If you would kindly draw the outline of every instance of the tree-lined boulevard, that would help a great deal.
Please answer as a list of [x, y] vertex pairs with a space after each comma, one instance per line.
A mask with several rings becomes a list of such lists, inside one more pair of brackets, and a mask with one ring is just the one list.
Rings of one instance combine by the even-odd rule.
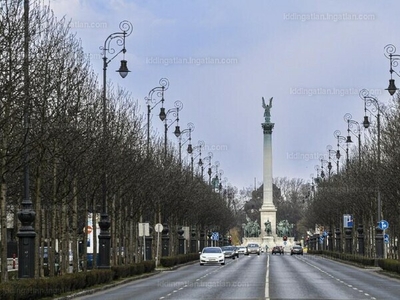
[[[6, 299], [38, 299], [46, 290], [47, 283], [57, 285], [53, 296], [66, 291], [86, 290], [99, 283], [108, 283], [137, 274], [150, 273], [157, 267], [162, 269], [197, 259], [198, 252], [206, 246], [240, 245], [255, 240], [264, 246], [290, 242], [289, 246], [298, 244], [308, 248], [308, 254], [300, 257], [263, 255], [244, 257], [230, 261], [224, 266], [187, 265], [101, 292], [106, 299], [246, 299], [272, 298], [295, 299], [395, 299], [399, 291], [399, 280], [378, 275], [379, 267], [400, 270], [398, 236], [400, 229], [400, 151], [400, 99], [395, 80], [400, 57], [393, 43], [382, 47], [382, 52], [376, 53], [387, 66], [389, 85], [385, 92], [388, 100], [368, 89], [360, 89], [354, 97], [360, 104], [363, 120], [355, 120], [350, 112], [344, 112], [342, 128], [333, 131], [332, 142], [316, 160], [310, 179], [272, 178], [272, 131], [275, 124], [271, 120], [272, 96], [267, 103], [261, 95], [258, 103], [261, 118], [261, 98], [265, 121], [259, 131], [260, 141], [264, 132], [264, 157], [251, 157], [247, 159], [264, 161], [264, 184], [239, 189], [230, 184], [218, 157], [225, 153], [215, 151], [199, 136], [194, 123], [185, 120], [185, 111], [196, 110], [197, 103], [172, 99], [171, 90], [179, 91], [182, 82], [172, 81], [160, 74], [158, 81], [146, 83], [146, 94], [134, 96], [109, 76], [116, 69], [123, 81], [133, 63], [126, 59], [131, 50], [126, 41], [132, 38], [133, 26], [130, 20], [117, 21], [99, 46], [101, 60], [90, 60], [66, 18], [57, 18], [42, 0], [0, 0], [0, 175], [0, 258], [1, 272], [0, 295]], [[326, 255], [365, 263], [366, 269], [357, 268], [326, 259]], [[102, 75], [93, 72], [93, 64], [103, 64]], [[277, 126], [283, 126], [283, 120], [273, 119]], [[246, 161], [241, 159], [239, 168], [246, 168]], [[295, 159], [295, 155], [287, 155], [287, 159]]]

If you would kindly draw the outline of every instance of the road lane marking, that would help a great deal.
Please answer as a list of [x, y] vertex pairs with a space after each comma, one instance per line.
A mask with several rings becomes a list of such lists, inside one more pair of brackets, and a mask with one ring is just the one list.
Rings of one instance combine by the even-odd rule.
[[267, 264], [266, 271], [265, 288], [265, 300], [269, 300], [270, 299], [269, 294], [269, 255], [267, 255]]

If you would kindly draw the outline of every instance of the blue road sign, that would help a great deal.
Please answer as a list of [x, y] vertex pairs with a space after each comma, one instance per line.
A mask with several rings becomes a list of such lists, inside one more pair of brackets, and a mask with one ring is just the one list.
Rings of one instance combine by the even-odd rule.
[[323, 234], [324, 238], [325, 237], [328, 235], [326, 231], [324, 231]]
[[324, 240], [323, 236], [322, 235], [319, 239], [319, 243], [322, 244]]
[[215, 240], [219, 240], [219, 233], [217, 232], [213, 232], [212, 235], [211, 239], [217, 241]]
[[384, 243], [388, 244], [389, 242], [389, 236], [390, 235], [386, 234], [384, 236]]
[[380, 222], [379, 220], [378, 226], [380, 229], [385, 230], [389, 228], [389, 223], [385, 220], [381, 220]]
[[343, 217], [343, 227], [346, 228], [353, 228], [353, 216], [349, 214], [344, 214]]

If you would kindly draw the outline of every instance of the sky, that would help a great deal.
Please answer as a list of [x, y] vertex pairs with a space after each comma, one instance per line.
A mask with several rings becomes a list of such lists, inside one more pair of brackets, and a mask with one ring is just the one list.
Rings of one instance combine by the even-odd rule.
[[[99, 49], [109, 34], [120, 31], [118, 26], [121, 21], [128, 20], [133, 24], [134, 31], [126, 40], [126, 58], [130, 72], [124, 80], [116, 73], [121, 57], [117, 57], [108, 65], [107, 76], [113, 85], [126, 88], [140, 107], [141, 113], [146, 114], [147, 110], [145, 98], [151, 89], [157, 86], [161, 78], [167, 78], [170, 85], [165, 94], [165, 108], [172, 108], [177, 99], [183, 103], [179, 124], [185, 130], [188, 123], [193, 123], [192, 145], [204, 140], [203, 159], [212, 151], [212, 165], [219, 161], [219, 171], [227, 184], [239, 188], [258, 187], [263, 182], [263, 133], [261, 125], [263, 119], [262, 96], [267, 100], [272, 97], [271, 122], [275, 123], [272, 137], [273, 159], [273, 177], [300, 178], [309, 183], [317, 172], [315, 167], [321, 165], [320, 159], [329, 160], [327, 146], [331, 145], [333, 150], [337, 150], [337, 140], [333, 133], [339, 129], [342, 136], [347, 136], [347, 125], [343, 116], [349, 112], [354, 120], [361, 123], [364, 115], [364, 102], [359, 96], [360, 90], [367, 89], [383, 103], [388, 104], [391, 98], [386, 90], [390, 76], [388, 59], [384, 55], [384, 45], [393, 44], [400, 50], [400, 21], [398, 14], [400, 3], [396, 0], [386, 0], [383, 6], [379, 1], [365, 0], [325, 0], [282, 1], [254, 0], [48, 0], [56, 16], [71, 21], [71, 29], [81, 41], [84, 51], [89, 55], [94, 71], [102, 78], [102, 54]], [[158, 135], [163, 136], [163, 126], [156, 113], [158, 108], [153, 110], [151, 127]], [[167, 138], [178, 145], [171, 126]], [[344, 163], [344, 152], [341, 148], [342, 158], [340, 163]], [[350, 145], [350, 154], [355, 146]], [[356, 145], [357, 138], [351, 136]]]

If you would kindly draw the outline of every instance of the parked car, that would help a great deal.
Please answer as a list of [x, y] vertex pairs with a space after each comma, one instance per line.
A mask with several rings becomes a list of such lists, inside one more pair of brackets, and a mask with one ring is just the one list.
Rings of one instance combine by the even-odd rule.
[[303, 255], [303, 250], [302, 246], [298, 245], [294, 245], [291, 249], [291, 255], [295, 255], [295, 254], [299, 255]]
[[259, 245], [255, 243], [249, 243], [247, 246], [247, 251], [246, 255], [252, 254], [256, 254], [260, 255], [261, 251], [261, 249]]
[[225, 257], [223, 252], [221, 248], [219, 247], [206, 247], [199, 253], [200, 255], [200, 265], [209, 264], [218, 264], [225, 265]]
[[280, 254], [280, 255], [284, 254], [284, 252], [283, 247], [279, 246], [274, 246], [271, 251], [272, 254]]
[[225, 258], [229, 258], [236, 259], [234, 258], [238, 257], [238, 252], [237, 254], [236, 247], [234, 246], [223, 246], [221, 248], [224, 254]]

